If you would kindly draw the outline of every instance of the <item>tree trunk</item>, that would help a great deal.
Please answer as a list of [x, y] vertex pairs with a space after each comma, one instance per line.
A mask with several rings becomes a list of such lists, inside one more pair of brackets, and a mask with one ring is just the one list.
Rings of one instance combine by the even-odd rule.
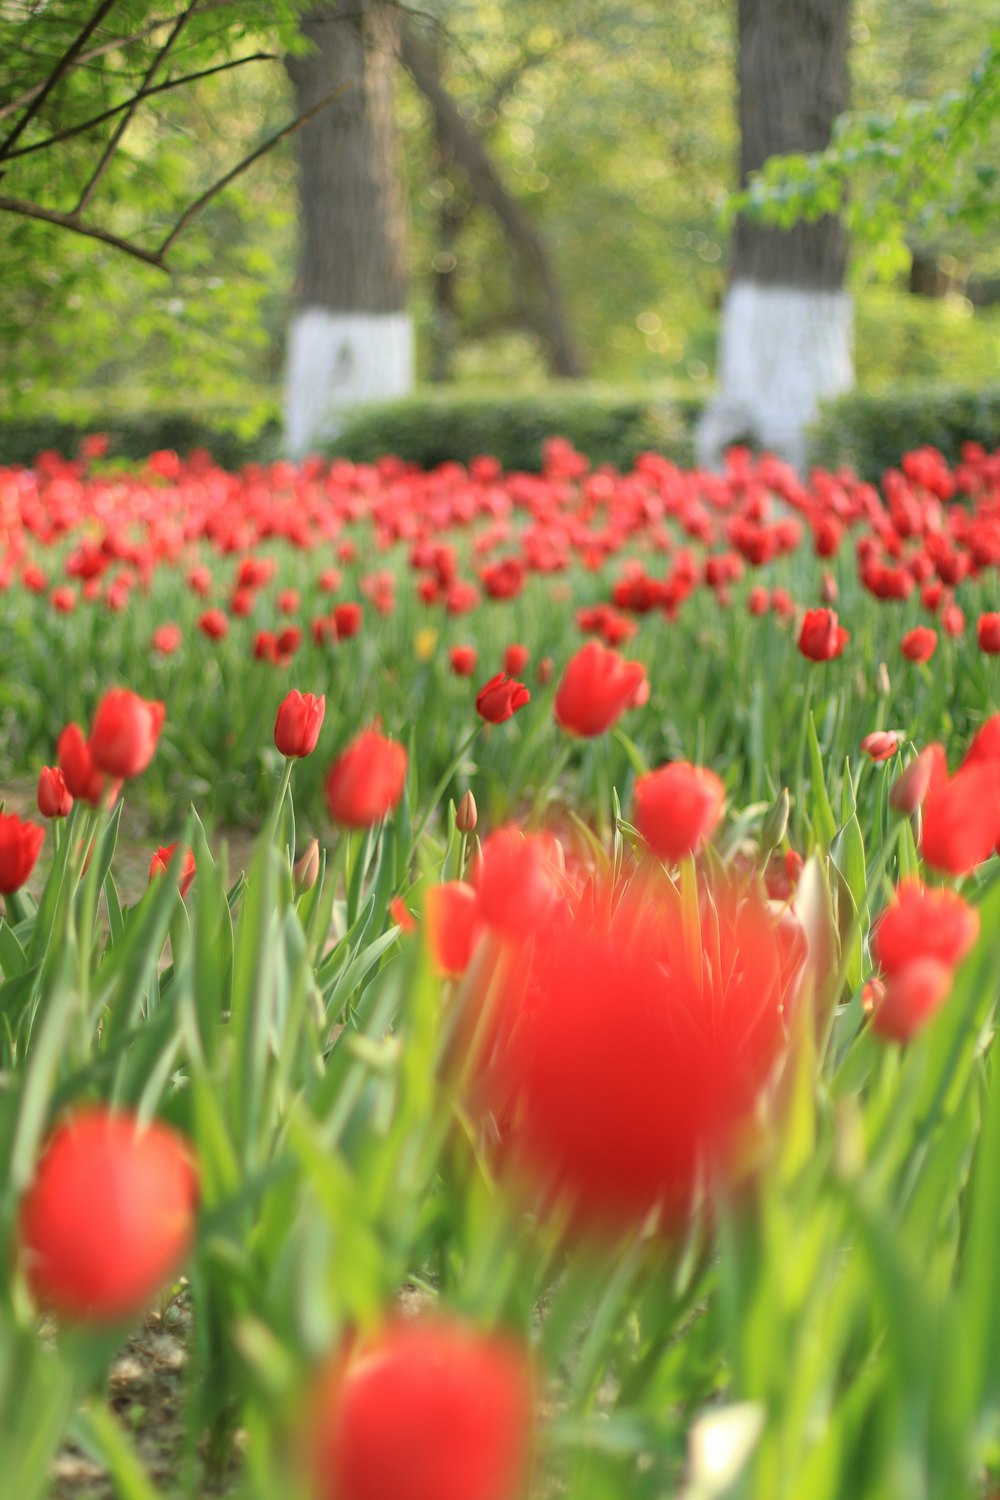
[[335, 435], [349, 406], [406, 394], [413, 382], [413, 328], [407, 309], [407, 214], [394, 111], [394, 70], [398, 60], [400, 23], [398, 10], [387, 0], [333, 0], [307, 13], [300, 28], [313, 47], [309, 54], [285, 59], [300, 111], [341, 86], [343, 93], [298, 134], [298, 155], [301, 213], [301, 242], [297, 310], [289, 334], [285, 394], [286, 447], [294, 457]]
[[[853, 383], [852, 334], [853, 308], [843, 285], [847, 248], [841, 221], [828, 214], [813, 224], [800, 223], [786, 230], [738, 219], [734, 236], [730, 282], [723, 307], [719, 365], [719, 394], [705, 414], [698, 435], [700, 461], [713, 464], [729, 441], [750, 438], [804, 467], [806, 455], [805, 429], [817, 414], [819, 400], [850, 388]], [[847, 107], [847, 47], [850, 0], [738, 0], [739, 64], [740, 185], [773, 154], [820, 151], [829, 143], [833, 122]]]
[[575, 346], [546, 244], [519, 202], [508, 192], [483, 143], [467, 125], [442, 80], [436, 56], [407, 25], [403, 32], [402, 59], [433, 111], [438, 139], [448, 144], [454, 162], [466, 177], [471, 195], [496, 215], [525, 280], [537, 290], [538, 296], [531, 320], [545, 347], [552, 374], [577, 378], [585, 372]]

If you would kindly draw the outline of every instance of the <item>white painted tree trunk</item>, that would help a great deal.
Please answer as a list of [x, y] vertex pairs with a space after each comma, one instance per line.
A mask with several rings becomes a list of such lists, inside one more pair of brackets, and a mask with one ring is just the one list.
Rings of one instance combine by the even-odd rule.
[[414, 373], [414, 337], [412, 316], [404, 312], [335, 312], [322, 307], [309, 307], [296, 314], [290, 326], [285, 374], [284, 409], [286, 447], [290, 458], [299, 459], [338, 435], [347, 414], [354, 407], [404, 396], [412, 390]]
[[848, 292], [762, 284], [743, 279], [732, 282], [723, 306], [718, 374], [719, 393], [709, 404], [699, 424], [696, 441], [698, 461], [703, 467], [716, 467], [726, 446], [749, 437], [803, 471], [807, 462], [806, 427], [817, 418], [820, 400], [851, 390], [854, 383], [853, 352], [853, 304]]

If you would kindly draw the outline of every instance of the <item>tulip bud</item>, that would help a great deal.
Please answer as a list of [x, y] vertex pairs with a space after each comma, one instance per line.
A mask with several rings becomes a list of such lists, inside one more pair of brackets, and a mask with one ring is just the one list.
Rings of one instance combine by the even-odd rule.
[[310, 841], [305, 850], [293, 867], [293, 875], [296, 888], [302, 893], [311, 890], [315, 885], [319, 875], [320, 865], [320, 856], [318, 839], [314, 837]]
[[876, 690], [879, 695], [887, 697], [890, 693], [891, 687], [887, 666], [885, 662], [880, 662], [877, 670], [876, 679]]
[[761, 852], [767, 854], [781, 843], [787, 831], [790, 809], [790, 792], [786, 786], [767, 812], [762, 826], [761, 837]]
[[456, 814], [456, 826], [461, 833], [466, 834], [472, 833], [478, 825], [478, 811], [476, 802], [473, 792], [469, 788], [460, 801]]

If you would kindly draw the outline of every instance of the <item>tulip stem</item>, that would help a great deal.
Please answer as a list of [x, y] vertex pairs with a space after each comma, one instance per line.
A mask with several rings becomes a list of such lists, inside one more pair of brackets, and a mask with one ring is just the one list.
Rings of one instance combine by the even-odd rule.
[[440, 801], [450, 782], [458, 770], [464, 758], [480, 731], [482, 725], [477, 725], [462, 743], [435, 787], [433, 792], [426, 805], [423, 816], [412, 837], [410, 854], [415, 849], [429, 821], [433, 811]]
[[805, 691], [796, 758], [795, 797], [796, 810], [799, 822], [799, 832], [801, 837], [805, 817], [804, 788], [806, 747], [811, 710], [813, 686], [813, 674], [811, 671], [806, 678]]
[[284, 763], [270, 820], [270, 837], [272, 842], [279, 828], [281, 813], [290, 783], [293, 764], [293, 758], [286, 757]]

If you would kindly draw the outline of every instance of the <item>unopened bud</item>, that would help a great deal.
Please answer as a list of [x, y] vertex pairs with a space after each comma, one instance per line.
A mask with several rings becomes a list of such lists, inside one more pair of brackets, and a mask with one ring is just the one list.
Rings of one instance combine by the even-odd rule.
[[297, 889], [304, 892], [314, 888], [319, 875], [320, 865], [320, 855], [318, 839], [314, 837], [310, 841], [303, 853], [295, 864], [293, 870], [294, 879]]
[[461, 799], [456, 814], [456, 826], [461, 833], [466, 834], [472, 833], [476, 829], [478, 821], [478, 811], [476, 802], [473, 792], [469, 788]]
[[891, 788], [889, 796], [890, 807], [895, 811], [908, 816], [913, 815], [924, 802], [936, 764], [944, 767], [944, 751], [940, 745], [931, 745], [922, 750], [902, 773]]
[[768, 854], [782, 842], [787, 831], [790, 809], [790, 792], [785, 786], [766, 814], [761, 831], [761, 849], [764, 854]]
[[885, 662], [880, 662], [877, 670], [876, 679], [876, 689], [879, 695], [887, 697], [890, 693], [891, 687], [887, 666]]
[[836, 578], [829, 570], [823, 574], [821, 590], [821, 594], [824, 604], [831, 606], [838, 602], [839, 590]]

